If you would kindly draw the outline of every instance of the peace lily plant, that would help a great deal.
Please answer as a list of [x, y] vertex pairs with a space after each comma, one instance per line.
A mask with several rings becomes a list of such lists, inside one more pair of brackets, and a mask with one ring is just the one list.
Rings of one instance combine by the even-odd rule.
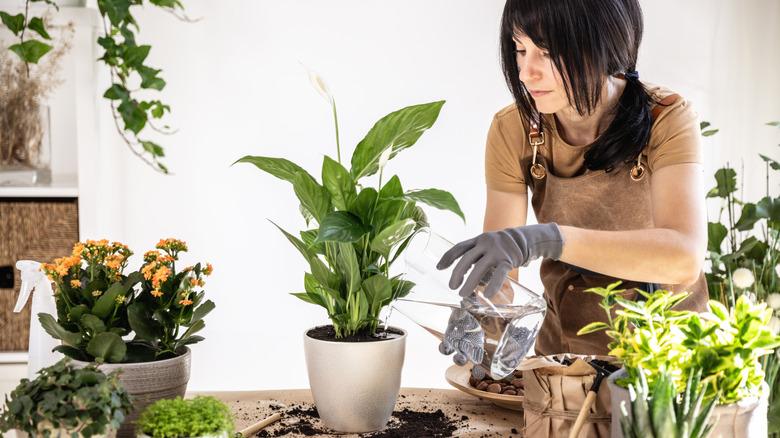
[[[355, 148], [349, 169], [342, 162], [336, 102], [322, 79], [310, 72], [310, 81], [331, 107], [335, 126], [337, 157], [324, 156], [320, 182], [298, 165], [286, 159], [260, 156], [245, 156], [236, 163], [249, 163], [270, 174], [291, 184], [300, 204], [300, 210], [307, 224], [317, 223], [296, 236], [277, 226], [310, 265], [310, 272], [304, 273], [304, 292], [292, 294], [302, 300], [325, 308], [338, 338], [376, 331], [381, 310], [392, 301], [409, 293], [414, 284], [390, 274], [390, 267], [399, 257], [415, 232], [428, 225], [426, 216], [419, 203], [450, 211], [464, 218], [458, 203], [450, 193], [438, 189], [404, 190], [398, 177], [394, 176], [385, 181], [383, 171], [386, 164], [400, 152], [412, 146], [436, 120], [445, 101], [440, 101], [406, 107], [385, 116], [377, 122]], [[365, 179], [379, 173], [376, 187], [366, 186]]]

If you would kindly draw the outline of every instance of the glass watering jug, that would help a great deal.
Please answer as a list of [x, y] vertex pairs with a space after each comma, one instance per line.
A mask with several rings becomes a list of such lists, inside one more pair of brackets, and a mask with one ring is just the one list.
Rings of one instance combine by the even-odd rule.
[[391, 307], [410, 319], [441, 340], [445, 337], [446, 327], [453, 309], [465, 310], [475, 321], [474, 327], [479, 326], [484, 334], [484, 352], [481, 363], [494, 379], [501, 379], [510, 375], [521, 362], [533, 345], [546, 312], [546, 301], [542, 296], [507, 276], [500, 290], [488, 300], [482, 293], [490, 278], [489, 274], [483, 278], [471, 297], [461, 298], [456, 290], [451, 290], [448, 285], [450, 276], [457, 261], [445, 270], [437, 270], [436, 265], [444, 253], [452, 247], [452, 243], [427, 229], [423, 229], [413, 236], [403, 254], [405, 264], [403, 278], [416, 284], [408, 295], [395, 301]]

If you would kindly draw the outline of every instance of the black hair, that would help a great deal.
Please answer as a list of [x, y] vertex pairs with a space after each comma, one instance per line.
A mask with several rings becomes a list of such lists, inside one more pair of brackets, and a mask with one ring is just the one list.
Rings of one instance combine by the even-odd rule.
[[[584, 156], [586, 167], [591, 170], [604, 169], [609, 170], [622, 163], [636, 159], [649, 141], [652, 120], [650, 111], [652, 99], [635, 73], [637, 56], [643, 30], [642, 12], [638, 0], [507, 0], [503, 13], [500, 38], [501, 63], [505, 79], [523, 120], [536, 120], [538, 116], [533, 100], [519, 77], [514, 38], [519, 33], [525, 34], [539, 47], [548, 51], [551, 60], [561, 75], [569, 101], [581, 115], [591, 114], [599, 102], [605, 76], [625, 75], [627, 83], [614, 111], [614, 117], [607, 129], [591, 144]], [[545, 121], [539, 117], [540, 126], [545, 129]]]

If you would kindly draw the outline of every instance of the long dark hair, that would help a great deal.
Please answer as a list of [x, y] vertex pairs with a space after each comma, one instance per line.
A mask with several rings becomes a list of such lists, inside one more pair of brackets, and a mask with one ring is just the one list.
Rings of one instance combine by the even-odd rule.
[[[500, 41], [502, 69], [509, 88], [512, 93], [521, 116], [525, 120], [536, 119], [537, 112], [532, 99], [519, 77], [519, 70], [516, 60], [516, 47], [513, 38], [519, 31], [526, 35], [539, 47], [547, 50], [553, 63], [564, 79], [564, 86], [569, 101], [581, 115], [590, 114], [598, 106], [605, 76], [625, 74], [627, 84], [614, 111], [614, 118], [608, 127], [587, 150], [584, 157], [586, 167], [591, 170], [602, 169], [610, 170], [617, 165], [635, 159], [648, 142], [652, 123], [650, 110], [651, 98], [635, 73], [637, 55], [643, 31], [642, 13], [638, 0], [507, 0], [502, 17]], [[544, 130], [545, 120], [539, 120]]]

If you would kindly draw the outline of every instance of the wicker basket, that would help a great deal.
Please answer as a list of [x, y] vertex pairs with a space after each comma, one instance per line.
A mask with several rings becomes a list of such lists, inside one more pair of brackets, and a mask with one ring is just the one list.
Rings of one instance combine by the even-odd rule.
[[[0, 202], [0, 266], [14, 266], [16, 261], [26, 259], [44, 262], [49, 262], [55, 258], [69, 254], [74, 244], [79, 240], [78, 231], [78, 219], [77, 200], [72, 198], [60, 199], [50, 199], [38, 198], [32, 199], [2, 198]], [[0, 289], [0, 351], [27, 351], [30, 319], [30, 306], [29, 301], [21, 313], [12, 313], [19, 293], [20, 277], [18, 270], [14, 269], [14, 289]]]

